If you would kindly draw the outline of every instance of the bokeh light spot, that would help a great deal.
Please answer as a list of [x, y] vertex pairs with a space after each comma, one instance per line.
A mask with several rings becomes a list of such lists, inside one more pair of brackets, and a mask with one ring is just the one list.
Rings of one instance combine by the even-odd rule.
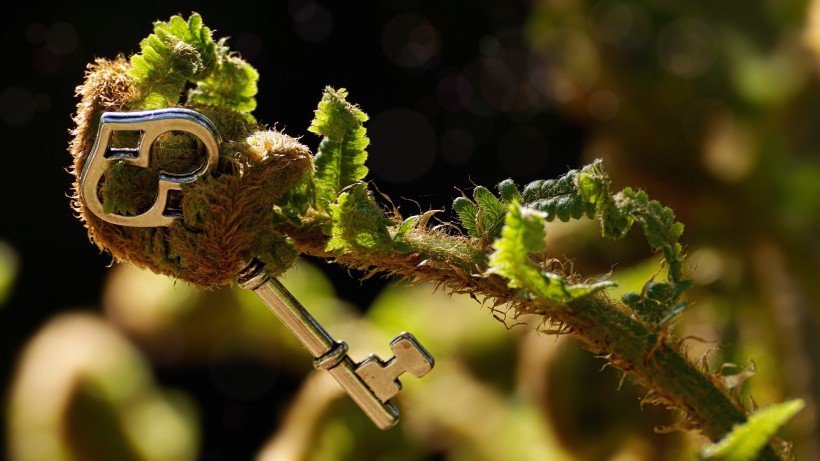
[[710, 69], [715, 60], [717, 53], [717, 36], [711, 27], [701, 20], [693, 18], [683, 18], [675, 21], [666, 26], [661, 32], [657, 44], [657, 51], [661, 64], [666, 70], [674, 75], [685, 78], [694, 78], [703, 74]]
[[517, 91], [518, 83], [514, 72], [503, 59], [489, 58], [483, 61], [484, 65], [481, 69], [479, 80], [479, 87], [483, 98], [491, 108], [497, 111], [502, 112], [507, 110], [513, 102]]
[[62, 58], [50, 50], [50, 48], [44, 45], [35, 50], [32, 55], [32, 66], [36, 72], [43, 74], [52, 74], [59, 70], [62, 63]]
[[727, 105], [721, 101], [713, 99], [699, 99], [690, 105], [686, 111], [683, 118], [683, 132], [689, 142], [698, 147], [702, 147], [706, 144], [707, 138], [711, 124], [718, 118], [731, 117], [731, 111]]
[[302, 22], [308, 20], [314, 16], [316, 12], [317, 6], [315, 0], [290, 0], [288, 6], [289, 13], [294, 20]]
[[633, 16], [630, 7], [618, 1], [603, 1], [598, 3], [592, 8], [589, 19], [592, 32], [599, 40], [608, 43], [616, 43], [622, 40], [628, 36], [633, 26]]
[[548, 145], [541, 133], [528, 126], [519, 126], [511, 129], [505, 133], [499, 142], [497, 152], [502, 166], [508, 173], [520, 177], [533, 177], [537, 175], [540, 169], [546, 165], [548, 157]]
[[496, 55], [502, 48], [501, 44], [497, 37], [491, 35], [483, 36], [479, 43], [479, 50], [482, 55], [489, 57]]
[[455, 128], [447, 131], [442, 137], [439, 145], [439, 149], [441, 153], [442, 159], [451, 164], [456, 165], [462, 165], [468, 162], [473, 156], [475, 145], [475, 141], [471, 135], [465, 130]]
[[618, 114], [620, 106], [620, 102], [617, 96], [612, 92], [605, 90], [600, 90], [595, 92], [589, 97], [587, 105], [589, 114], [595, 119], [599, 121], [607, 121], [612, 119]]
[[[297, 33], [305, 42], [317, 43], [325, 40], [331, 35], [334, 24], [334, 20], [332, 14], [329, 9], [320, 4], [315, 4], [313, 14], [303, 20], [297, 20], [294, 25]], [[305, 16], [300, 13], [299, 17]]]
[[426, 65], [439, 54], [441, 45], [439, 32], [428, 20], [416, 14], [410, 13], [405, 13], [393, 17], [384, 27], [382, 34], [382, 47], [385, 54], [393, 63], [407, 69], [416, 69]]
[[36, 103], [35, 99], [28, 90], [20, 87], [10, 87], [3, 90], [0, 94], [0, 117], [6, 125], [16, 126], [20, 126], [29, 122], [35, 113]]
[[435, 131], [429, 122], [417, 112], [409, 109], [398, 108], [385, 111], [375, 116], [369, 124], [368, 133], [371, 139], [370, 155], [368, 161], [369, 166], [377, 177], [395, 183], [406, 183], [417, 179], [424, 175], [432, 166], [435, 160], [437, 141]]
[[440, 105], [444, 108], [451, 111], [457, 111], [469, 106], [473, 95], [473, 91], [472, 86], [468, 80], [460, 75], [455, 74], [443, 77], [438, 83], [436, 90], [437, 99]]
[[73, 52], [78, 45], [79, 41], [76, 29], [70, 24], [63, 22], [58, 22], [49, 27], [47, 34], [46, 45], [50, 51], [58, 55], [67, 55]]

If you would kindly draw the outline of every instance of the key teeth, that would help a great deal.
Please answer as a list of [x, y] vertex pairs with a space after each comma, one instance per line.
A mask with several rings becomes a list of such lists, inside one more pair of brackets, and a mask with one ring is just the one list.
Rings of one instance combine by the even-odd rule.
[[391, 341], [390, 346], [395, 355], [385, 362], [375, 355], [367, 356], [356, 368], [355, 372], [382, 403], [386, 402], [400, 391], [403, 386], [398, 378], [404, 373], [410, 373], [419, 378], [427, 374], [434, 367], [434, 360], [427, 350], [423, 348], [413, 335], [407, 332], [402, 332]]
[[427, 374], [435, 365], [435, 359], [421, 344], [412, 333], [406, 331], [397, 335], [390, 343], [391, 350], [396, 351], [402, 343], [410, 343], [403, 346], [406, 349], [415, 349], [426, 362], [426, 364], [418, 364], [419, 368], [412, 369], [407, 371], [411, 373], [418, 378], [420, 378]]

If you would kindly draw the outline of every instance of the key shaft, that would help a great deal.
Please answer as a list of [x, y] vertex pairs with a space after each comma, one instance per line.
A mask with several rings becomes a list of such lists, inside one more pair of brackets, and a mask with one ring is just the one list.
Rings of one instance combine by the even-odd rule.
[[357, 404], [380, 429], [388, 429], [398, 422], [399, 412], [391, 402], [381, 402], [355, 372], [356, 365], [347, 355], [347, 343], [335, 341], [330, 335], [278, 280], [270, 277], [263, 271], [261, 263], [255, 260], [240, 273], [237, 281], [242, 288], [253, 290], [301, 342], [314, 357], [314, 367], [321, 369], [326, 369], [338, 382]]

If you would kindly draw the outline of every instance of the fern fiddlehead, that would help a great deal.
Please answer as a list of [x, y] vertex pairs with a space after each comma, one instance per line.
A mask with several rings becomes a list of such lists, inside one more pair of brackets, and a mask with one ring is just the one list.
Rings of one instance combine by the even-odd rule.
[[[101, 112], [108, 110], [138, 110], [182, 105], [198, 109], [212, 119], [224, 137], [218, 169], [185, 190], [182, 206], [185, 221], [165, 229], [123, 229], [95, 220], [76, 199], [74, 205], [88, 225], [93, 240], [117, 257], [199, 285], [210, 286], [229, 282], [238, 266], [252, 255], [259, 255], [273, 276], [285, 271], [300, 253], [328, 259], [348, 267], [387, 274], [409, 281], [435, 281], [458, 293], [469, 293], [564, 326], [592, 351], [607, 356], [614, 366], [632, 375], [661, 401], [687, 414], [688, 422], [716, 442], [748, 418], [741, 404], [728, 395], [716, 379], [698, 370], [679, 350], [668, 334], [668, 326], [687, 306], [681, 298], [690, 283], [683, 277], [683, 248], [679, 242], [683, 228], [669, 208], [630, 188], [612, 194], [600, 160], [555, 180], [534, 181], [521, 189], [509, 179], [498, 184], [498, 196], [482, 185], [473, 189], [472, 198], [458, 197], [452, 205], [466, 236], [426, 225], [430, 214], [402, 218], [384, 212], [365, 181], [368, 139], [363, 125], [368, 116], [348, 100], [346, 90], [326, 89], [308, 130], [322, 137], [315, 157], [293, 138], [260, 128], [250, 113], [255, 107], [257, 71], [229, 51], [223, 40], [215, 41], [196, 13], [187, 20], [177, 16], [155, 24], [154, 33], [141, 43], [141, 52], [130, 60], [100, 61], [92, 66], [82, 87], [72, 146], [75, 173], [81, 170]], [[603, 237], [620, 238], [637, 222], [651, 247], [662, 254], [668, 280], [648, 283], [644, 292], [625, 295], [620, 304], [605, 297], [610, 282], [579, 283], [574, 276], [544, 270], [538, 259], [546, 251], [544, 223], [555, 220], [566, 221], [585, 217], [599, 220]], [[117, 190], [133, 188], [134, 172], [126, 169], [108, 176], [103, 196], [115, 209], [133, 212], [136, 194], [116, 194]], [[186, 155], [195, 147], [174, 145], [167, 156]], [[780, 459], [770, 446], [762, 451], [761, 459]]]

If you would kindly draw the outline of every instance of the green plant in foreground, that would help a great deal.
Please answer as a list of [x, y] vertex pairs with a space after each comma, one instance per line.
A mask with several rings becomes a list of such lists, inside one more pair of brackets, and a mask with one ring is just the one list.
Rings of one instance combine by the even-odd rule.
[[[219, 167], [211, 175], [184, 189], [183, 212], [186, 219], [165, 229], [114, 229], [95, 221], [75, 202], [96, 242], [116, 256], [199, 285], [223, 283], [239, 261], [261, 253], [271, 275], [278, 275], [291, 266], [299, 253], [320, 257], [370, 274], [383, 273], [409, 281], [434, 281], [457, 293], [468, 293], [494, 305], [506, 305], [515, 312], [540, 315], [548, 323], [579, 338], [591, 351], [606, 356], [612, 365], [630, 374], [650, 391], [651, 401], [668, 405], [685, 415], [683, 426], [696, 428], [715, 442], [731, 433], [724, 444], [734, 446], [753, 439], [760, 459], [780, 459], [775, 449], [764, 442], [788, 417], [773, 419], [761, 415], [770, 424], [759, 424], [713, 375], [698, 370], [681, 352], [668, 327], [687, 305], [682, 296], [690, 284], [683, 274], [683, 249], [679, 241], [683, 228], [671, 210], [631, 187], [613, 194], [600, 160], [555, 180], [536, 181], [520, 188], [509, 179], [497, 185], [498, 195], [479, 185], [470, 197], [457, 197], [452, 206], [466, 235], [427, 225], [433, 211], [404, 219], [378, 203], [365, 180], [368, 139], [363, 124], [368, 117], [347, 99], [347, 91], [326, 88], [309, 131], [322, 136], [315, 157], [301, 154], [307, 149], [284, 135], [258, 127], [249, 112], [255, 107], [256, 71], [228, 50], [223, 41], [215, 41], [196, 13], [186, 21], [178, 16], [155, 24], [155, 33], [142, 42], [142, 52], [129, 61], [97, 61], [82, 88], [74, 140], [75, 171], [80, 171], [101, 110], [134, 110], [181, 105], [196, 108], [212, 118], [224, 137]], [[599, 220], [603, 237], [618, 239], [639, 223], [650, 246], [662, 255], [667, 280], [647, 282], [642, 292], [626, 294], [619, 303], [606, 297], [607, 281], [584, 281], [579, 275], [554, 269], [545, 252], [545, 223], [557, 219], [567, 221], [584, 217]], [[135, 210], [134, 194], [117, 194], [108, 191], [128, 190], [129, 171], [107, 175], [102, 197], [116, 210]], [[227, 260], [218, 276], [191, 275], [200, 265]], [[177, 144], [164, 153], [171, 160], [191, 153]], [[211, 223], [224, 220], [223, 228]]]

